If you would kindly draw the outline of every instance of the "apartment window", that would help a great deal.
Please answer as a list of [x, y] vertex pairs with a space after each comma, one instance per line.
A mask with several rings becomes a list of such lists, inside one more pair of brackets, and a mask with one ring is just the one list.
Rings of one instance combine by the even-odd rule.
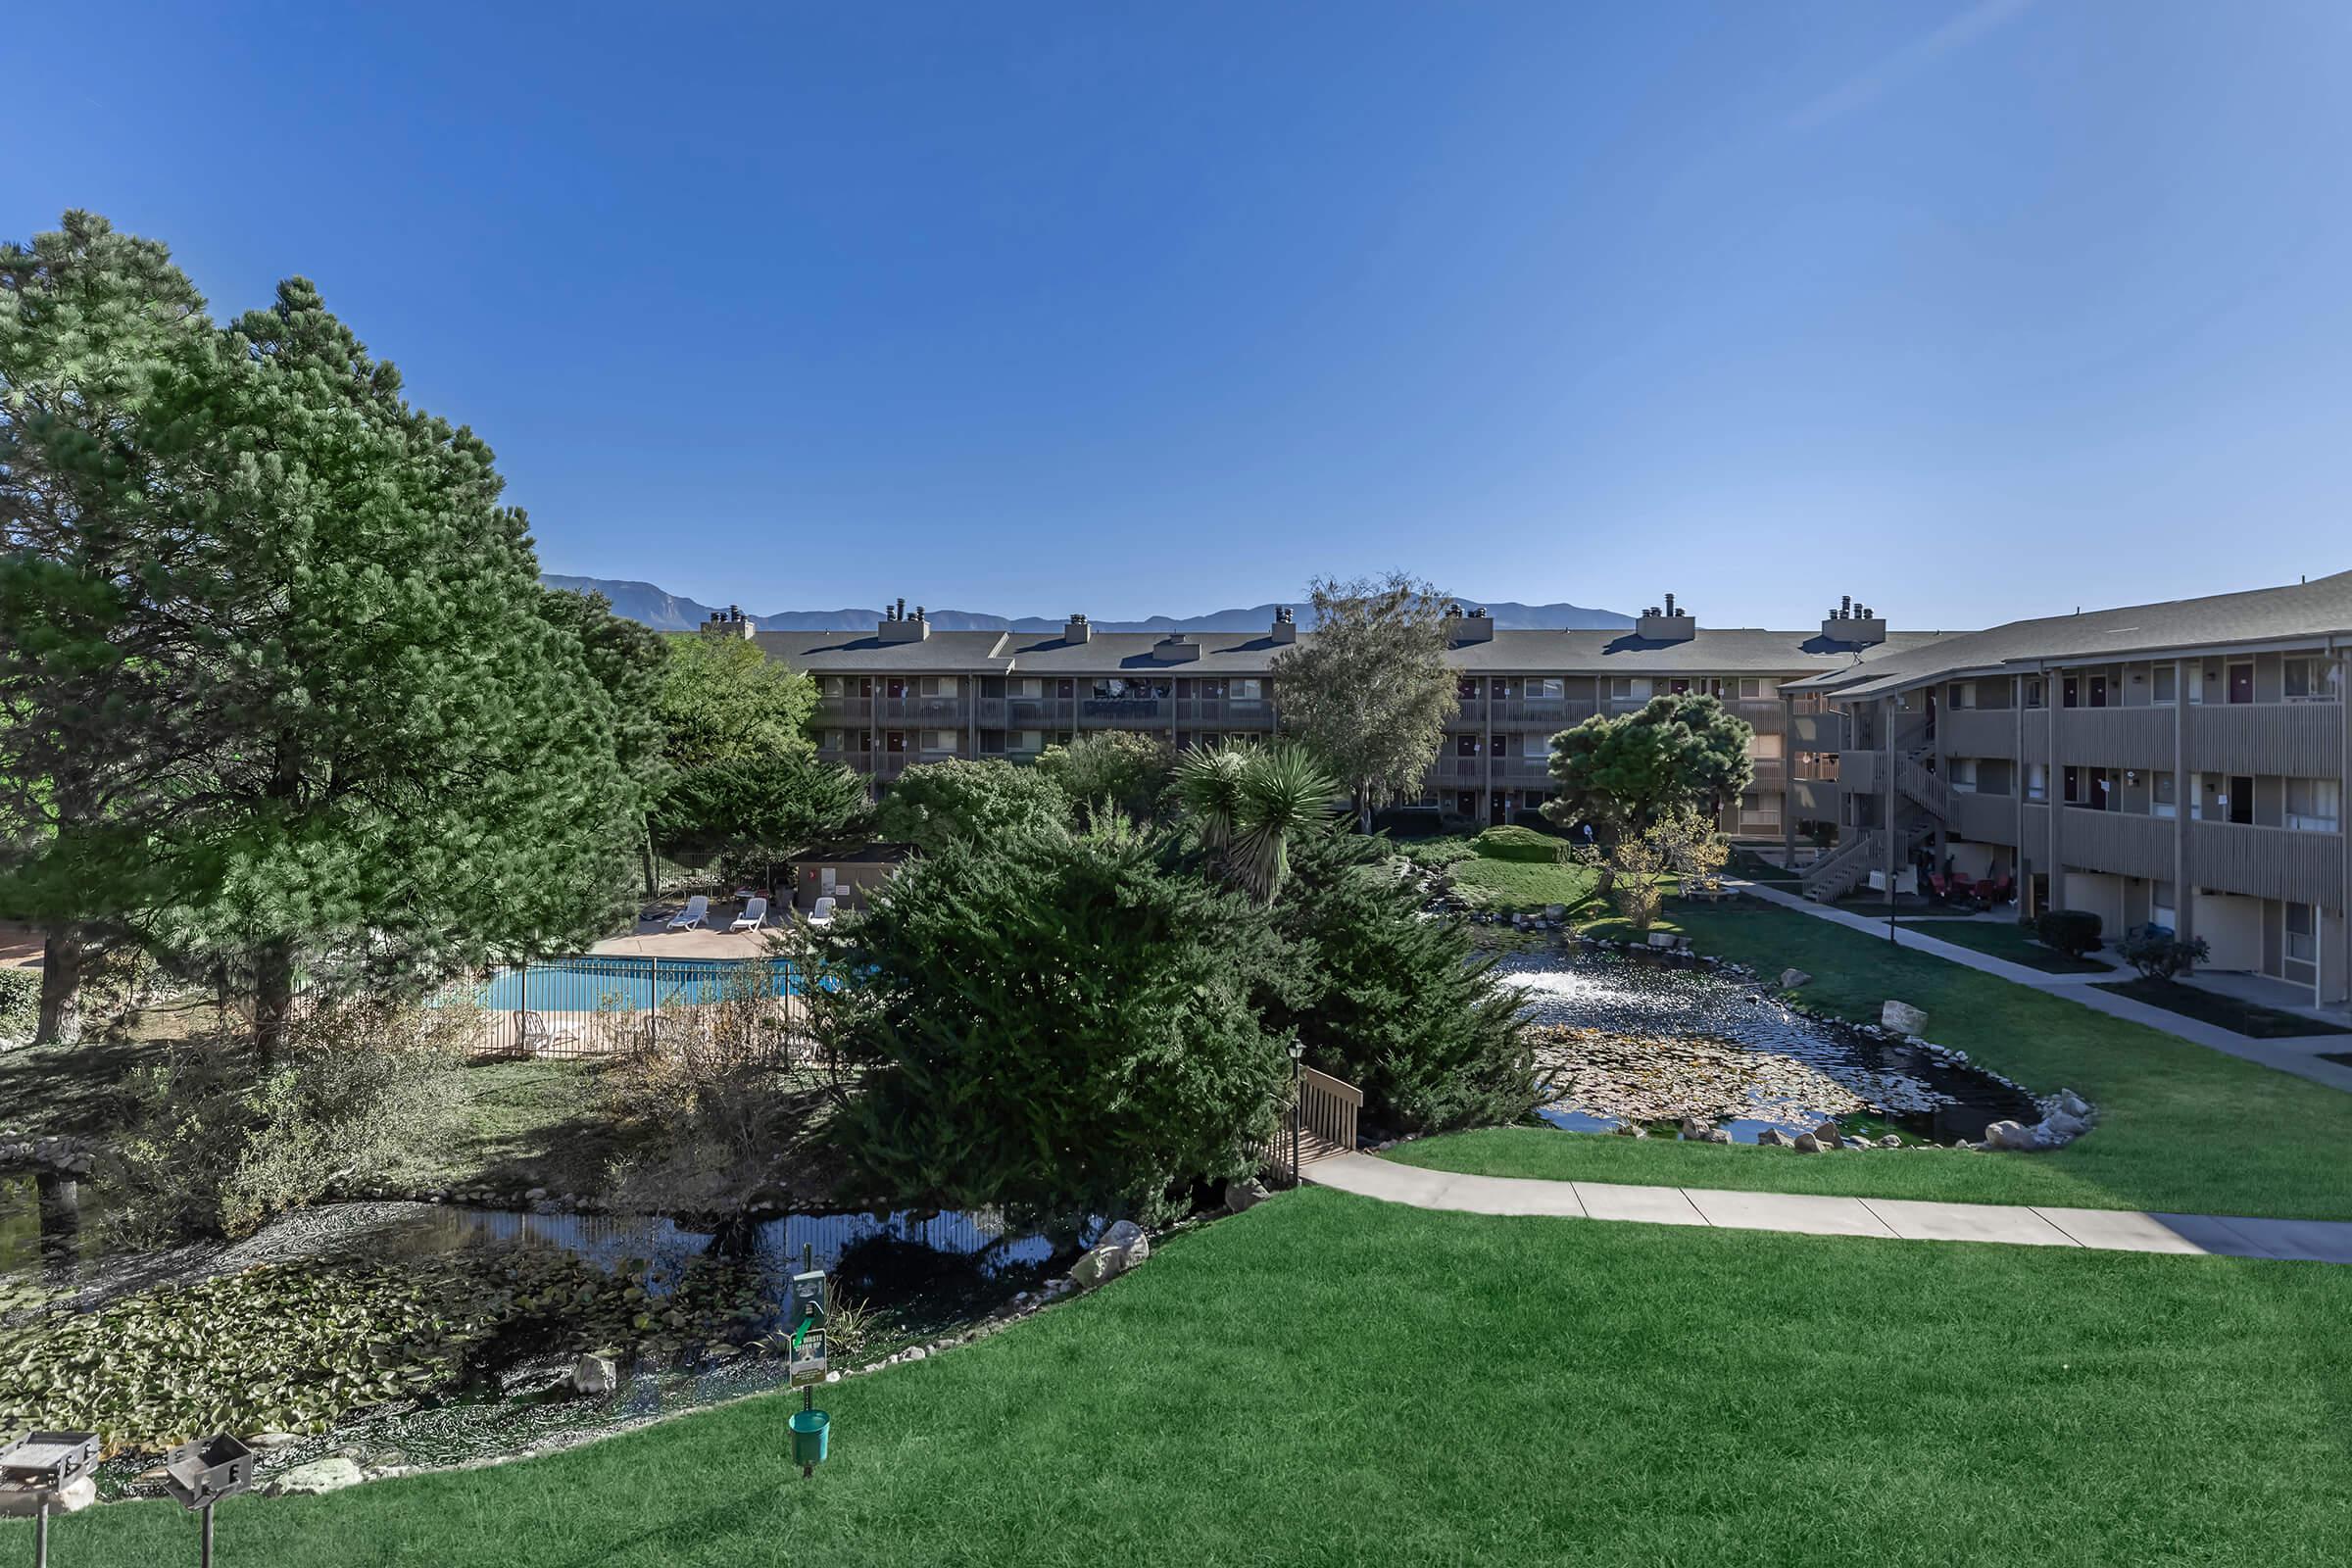
[[1541, 807], [1548, 797], [1544, 790], [1530, 789], [1523, 792], [1523, 805], [1526, 809], [1533, 810]]
[[2150, 814], [2161, 818], [2175, 818], [2178, 814], [2178, 800], [2177, 779], [2174, 774], [2168, 772], [2155, 774], [2151, 781], [2151, 796]]
[[1743, 831], [1761, 831], [1779, 828], [1781, 820], [1780, 801], [1778, 796], [1767, 794], [1743, 794], [1740, 798], [1739, 809], [1740, 825]]
[[1777, 695], [1778, 682], [1769, 682], [1760, 678], [1740, 678], [1737, 683], [1737, 696], [1742, 700], [1763, 700]]
[[1651, 693], [1651, 681], [1644, 677], [1611, 677], [1609, 681], [1609, 696], [1616, 701], [1646, 701]]
[[1043, 680], [1036, 677], [1017, 677], [1008, 681], [1009, 695], [1014, 698], [1028, 700], [1042, 700], [1046, 694]]
[[2286, 827], [2305, 831], [2335, 832], [2340, 822], [2340, 786], [2337, 780], [2289, 778], [2284, 781], [2284, 808], [2283, 822]]
[[958, 694], [958, 678], [951, 675], [920, 677], [917, 694], [924, 698], [956, 698]]
[[2341, 700], [2340, 667], [2334, 661], [2319, 658], [2289, 658], [2282, 662], [2282, 693], [2285, 700], [2291, 702], [2335, 702]]
[[820, 678], [819, 688], [821, 696], [830, 699], [838, 699], [846, 696], [847, 690], [845, 678], [838, 675], [828, 675]]
[[2024, 798], [2029, 801], [2045, 801], [2047, 794], [2047, 763], [2031, 762], [2026, 764]]
[[1226, 695], [1229, 701], [1240, 703], [1254, 703], [1262, 701], [1264, 696], [1264, 681], [1259, 678], [1236, 678], [1226, 682]]
[[2039, 709], [2045, 706], [2045, 682], [2038, 677], [2024, 681], [2024, 706], [2029, 709]]
[[1166, 700], [1170, 694], [1170, 682], [1164, 678], [1154, 680], [1135, 677], [1103, 677], [1092, 682], [1093, 696], [1098, 700], [1132, 701]]
[[2284, 905], [2284, 940], [2283, 955], [2287, 961], [2303, 964], [2311, 964], [2317, 962], [2317, 911], [2313, 905], [2290, 902]]
[[1949, 687], [1948, 706], [1955, 710], [1971, 710], [1977, 707], [1977, 690], [1975, 681], [1955, 682]]
[[1456, 735], [1456, 756], [1462, 758], [1474, 758], [1480, 755], [1481, 736], [1474, 733]]
[[1033, 753], [1042, 751], [1044, 746], [1043, 732], [1035, 730], [1011, 731], [1007, 737], [1007, 750], [1012, 752]]
[[1977, 760], [1973, 759], [1951, 759], [1948, 764], [1949, 771], [1948, 784], [1951, 790], [1974, 793], [1978, 788]]
[[1564, 681], [1559, 678], [1528, 678], [1523, 683], [1524, 695], [1527, 699], [1542, 701], [1561, 701], [1564, 697]]
[[923, 750], [931, 752], [953, 753], [958, 750], [959, 738], [957, 732], [953, 730], [932, 730], [922, 732]]
[[2174, 884], [2169, 881], [2157, 881], [2150, 884], [2150, 902], [2149, 920], [2151, 924], [2170, 929], [2177, 929], [2177, 905]]
[[2170, 664], [2160, 664], [2153, 667], [2150, 678], [2152, 704], [2170, 705], [2178, 702], [2177, 666]]

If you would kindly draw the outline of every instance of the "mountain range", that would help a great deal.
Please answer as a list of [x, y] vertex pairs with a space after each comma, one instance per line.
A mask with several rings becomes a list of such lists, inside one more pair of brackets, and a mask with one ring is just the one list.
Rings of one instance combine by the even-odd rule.
[[[651, 583], [545, 573], [541, 580], [551, 588], [601, 593], [617, 613], [662, 631], [693, 630], [718, 608], [676, 596]], [[1464, 605], [1487, 607], [1499, 629], [1615, 629], [1631, 627], [1635, 618], [1620, 612], [1563, 603], [1536, 605], [1453, 595]], [[1156, 615], [1138, 620], [1096, 620], [1097, 629], [1108, 632], [1221, 632], [1261, 631], [1270, 624], [1277, 609], [1290, 608], [1304, 625], [1311, 620], [1308, 605], [1266, 605], [1226, 609], [1187, 617]], [[760, 630], [837, 630], [872, 627], [884, 616], [880, 608], [847, 608], [835, 610], [804, 610], [746, 615]], [[1010, 617], [976, 612], [926, 608], [927, 620], [939, 630], [1005, 630], [1023, 633], [1058, 631], [1063, 617]]]

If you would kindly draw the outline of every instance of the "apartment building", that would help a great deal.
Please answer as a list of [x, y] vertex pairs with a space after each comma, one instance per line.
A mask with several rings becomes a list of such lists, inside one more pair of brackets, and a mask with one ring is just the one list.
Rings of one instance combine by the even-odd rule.
[[1808, 823], [1833, 826], [1838, 847], [1806, 871], [1807, 892], [1834, 899], [1879, 871], [1891, 883], [1918, 861], [1972, 877], [2014, 876], [2025, 906], [2095, 909], [2112, 933], [2151, 922], [2208, 942], [2212, 968], [2264, 974], [2308, 989], [2319, 1004], [2340, 1004], [2352, 990], [2352, 844], [2343, 815], [2352, 763], [2343, 701], [2352, 637], [2352, 571], [2290, 586], [2037, 619], [1935, 639], [1851, 667], [1785, 683], [1784, 840], [1791, 850]]
[[[712, 617], [704, 634], [752, 638], [771, 657], [812, 675], [821, 694], [814, 723], [821, 752], [885, 787], [910, 764], [958, 758], [1033, 759], [1047, 747], [1092, 729], [1118, 728], [1158, 734], [1179, 749], [1273, 733], [1280, 715], [1273, 662], [1285, 647], [1306, 638], [1285, 612], [1261, 633], [1150, 634], [1102, 632], [1077, 614], [1056, 634], [940, 630], [900, 604], [873, 629], [760, 633], [734, 610]], [[1548, 794], [1548, 737], [1595, 713], [1629, 711], [1661, 693], [1699, 692], [1717, 695], [1755, 728], [1756, 782], [1740, 800], [1726, 804], [1722, 826], [1735, 836], [1770, 842], [1783, 836], [1785, 682], [1863, 664], [1922, 641], [1867, 616], [1834, 617], [1813, 633], [1703, 628], [1669, 596], [1629, 630], [1548, 631], [1499, 629], [1482, 609], [1451, 616], [1447, 659], [1457, 671], [1459, 706], [1447, 727], [1421, 799], [1476, 822], [1498, 823], [1538, 809]]]

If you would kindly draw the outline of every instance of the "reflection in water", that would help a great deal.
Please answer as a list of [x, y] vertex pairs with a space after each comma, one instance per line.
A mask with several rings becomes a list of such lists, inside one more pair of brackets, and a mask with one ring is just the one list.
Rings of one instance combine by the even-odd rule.
[[1658, 1107], [1681, 1097], [1708, 1105], [1737, 1142], [1752, 1142], [1768, 1128], [1800, 1133], [1827, 1118], [1858, 1112], [1937, 1142], [1981, 1138], [1987, 1123], [2007, 1117], [2039, 1118], [2029, 1096], [1982, 1071], [1941, 1060], [1898, 1040], [1883, 1040], [1842, 1024], [1798, 1014], [1742, 983], [1709, 969], [1574, 948], [1507, 956], [1496, 965], [1499, 975], [1522, 992], [1532, 1020], [1558, 1029], [1558, 1054], [1583, 1067], [1555, 1079], [1564, 1092], [1543, 1114], [1553, 1125], [1595, 1132], [1669, 1114]]

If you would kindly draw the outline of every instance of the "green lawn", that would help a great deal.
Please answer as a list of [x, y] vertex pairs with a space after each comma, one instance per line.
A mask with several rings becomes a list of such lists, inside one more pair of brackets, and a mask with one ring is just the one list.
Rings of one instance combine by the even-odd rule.
[[1510, 912], [1539, 910], [1550, 905], [1562, 905], [1574, 911], [1592, 895], [1596, 873], [1582, 865], [1470, 858], [1449, 867], [1457, 892], [1473, 906]]
[[[791, 1397], [766, 1396], [528, 1463], [388, 1482], [313, 1499], [233, 1500], [219, 1509], [220, 1560], [238, 1568], [777, 1568], [802, 1565], [1402, 1564], [1882, 1564], [2335, 1563], [2351, 1534], [2352, 1269], [2286, 1263], [1882, 1242], [1428, 1213], [1309, 1190], [1172, 1242], [1138, 1273], [974, 1348], [821, 1392], [834, 1422], [833, 1459], [807, 1483], [783, 1464]], [[173, 1504], [108, 1506], [59, 1522], [52, 1548], [62, 1568], [144, 1568], [195, 1558], [192, 1522]], [[29, 1558], [28, 1525], [0, 1523], [0, 1562]]]
[[2093, 960], [2075, 958], [2040, 944], [2011, 920], [1989, 921], [1945, 917], [1898, 918], [1898, 925], [1930, 937], [2047, 973], [2113, 973], [2113, 967]]
[[2254, 1039], [2269, 1039], [2352, 1034], [2352, 1030], [2190, 986], [2141, 977], [2100, 985], [2101, 989]]
[[[2077, 1143], [2047, 1154], [1990, 1154], [1943, 1151], [1808, 1155], [1752, 1148], [1580, 1135], [1542, 1129], [1501, 1129], [1407, 1144], [1393, 1155], [1414, 1164], [1479, 1173], [1871, 1196], [2352, 1219], [2352, 1096], [2268, 1069], [2003, 980], [1802, 914], [1750, 902], [1710, 908], [1670, 904], [1664, 924], [1687, 932], [1700, 951], [1746, 961], [1769, 977], [1792, 965], [1816, 977], [1799, 995], [1814, 1008], [1874, 1021], [1887, 997], [1927, 1007], [1929, 1035], [2043, 1093], [2070, 1086], [2102, 1107], [2099, 1126]], [[1618, 922], [1598, 922], [1592, 930], [1622, 933]]]

